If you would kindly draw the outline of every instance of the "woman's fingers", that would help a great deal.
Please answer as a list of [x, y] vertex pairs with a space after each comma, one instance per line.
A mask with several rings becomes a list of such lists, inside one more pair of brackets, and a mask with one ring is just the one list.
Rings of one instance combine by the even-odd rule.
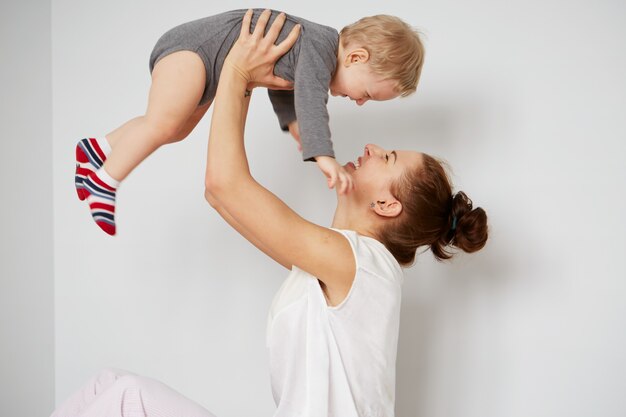
[[275, 52], [277, 56], [281, 56], [288, 52], [297, 40], [300, 34], [301, 25], [297, 24], [291, 31], [287, 37], [279, 44], [276, 47]]
[[272, 80], [270, 82], [271, 88], [275, 90], [293, 90], [294, 86], [293, 82], [283, 79], [277, 76], [274, 76]]
[[264, 39], [274, 44], [278, 38], [281, 30], [283, 26], [286, 19], [286, 14], [281, 12], [276, 18], [267, 32]]
[[240, 39], [245, 39], [245, 37], [250, 36], [250, 28], [251, 20], [253, 15], [253, 11], [252, 9], [248, 9], [244, 16], [242, 21], [242, 25], [240, 33]]
[[257, 22], [253, 33], [253, 37], [260, 39], [264, 39], [265, 29], [267, 24], [271, 16], [271, 9], [265, 9], [261, 14]]
[[272, 45], [273, 53], [275, 57], [279, 57], [285, 54], [296, 42], [300, 33], [301, 26], [299, 24], [294, 26], [287, 37], [279, 44], [275, 46], [274, 45], [280, 34], [286, 20], [286, 14], [282, 12], [276, 17], [266, 34], [265, 29], [271, 17], [271, 10], [267, 9], [263, 11], [256, 24], [254, 32], [254, 36], [266, 42], [266, 44]]
[[278, 45], [274, 45], [280, 34], [287, 16], [283, 13], [277, 16], [266, 34], [265, 29], [271, 17], [271, 10], [263, 11], [257, 21], [253, 33], [250, 35], [250, 26], [254, 17], [252, 10], [248, 10], [243, 17], [241, 30], [239, 38], [229, 53], [227, 59], [249, 83], [251, 87], [262, 86], [279, 90], [293, 89], [293, 83], [280, 78], [274, 75], [273, 71], [276, 61], [288, 51], [296, 41], [299, 35], [299, 27], [294, 28], [283, 42]]

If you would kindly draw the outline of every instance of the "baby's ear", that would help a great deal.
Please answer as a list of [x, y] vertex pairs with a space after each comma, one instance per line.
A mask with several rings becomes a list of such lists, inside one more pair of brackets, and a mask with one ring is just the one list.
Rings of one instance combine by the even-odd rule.
[[362, 63], [366, 63], [369, 61], [370, 55], [366, 49], [362, 48], [358, 48], [350, 51], [346, 56], [346, 64]]

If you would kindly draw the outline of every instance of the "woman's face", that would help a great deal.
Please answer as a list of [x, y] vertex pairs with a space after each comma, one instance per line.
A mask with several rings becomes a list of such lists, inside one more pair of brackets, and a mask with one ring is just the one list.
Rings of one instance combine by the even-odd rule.
[[400, 179], [407, 170], [413, 170], [419, 167], [423, 162], [422, 153], [411, 151], [387, 150], [373, 144], [369, 144], [365, 146], [363, 155], [359, 156], [354, 162], [348, 162], [344, 167], [352, 175], [355, 186], [355, 190], [347, 195], [357, 194], [354, 196], [377, 201], [385, 192], [389, 193], [391, 184]]

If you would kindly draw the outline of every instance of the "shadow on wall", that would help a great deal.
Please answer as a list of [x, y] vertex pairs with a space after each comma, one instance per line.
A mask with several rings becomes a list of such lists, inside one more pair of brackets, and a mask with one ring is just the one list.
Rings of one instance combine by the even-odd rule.
[[[429, 250], [420, 255], [415, 266], [405, 271], [397, 368], [396, 410], [398, 416], [412, 416], [419, 417], [431, 415], [465, 415], [463, 408], [474, 389], [470, 384], [476, 376], [475, 369], [485, 357], [494, 365], [483, 368], [481, 379], [495, 385], [502, 379], [497, 367], [499, 353], [502, 349], [501, 332], [499, 328], [491, 328], [485, 333], [482, 328], [494, 326], [494, 323], [476, 323], [476, 311], [488, 309], [497, 314], [505, 298], [501, 297], [508, 283], [506, 277], [511, 267], [505, 256], [496, 256], [487, 249], [481, 256], [457, 254], [452, 262], [436, 263]], [[489, 415], [497, 415], [497, 410], [487, 410], [498, 406], [494, 400], [479, 407]], [[447, 398], [434, 398], [432, 394], [445, 392]], [[477, 303], [483, 306], [477, 308]]]
[[[429, 251], [418, 254], [415, 266], [405, 270], [397, 364], [396, 411], [397, 416], [428, 417], [438, 415], [466, 416], [471, 415], [506, 415], [510, 410], [505, 398], [510, 392], [510, 367], [506, 366], [511, 341], [516, 339], [515, 321], [511, 322], [510, 308], [519, 309], [520, 298], [530, 314], [534, 303], [546, 290], [545, 276], [549, 267], [550, 251], [530, 230], [520, 230], [517, 225], [500, 221], [495, 207], [485, 203], [486, 208], [493, 211], [489, 221], [490, 238], [484, 249], [474, 254], [457, 253], [451, 261], [437, 263]], [[530, 274], [527, 262], [529, 258], [534, 260]]]

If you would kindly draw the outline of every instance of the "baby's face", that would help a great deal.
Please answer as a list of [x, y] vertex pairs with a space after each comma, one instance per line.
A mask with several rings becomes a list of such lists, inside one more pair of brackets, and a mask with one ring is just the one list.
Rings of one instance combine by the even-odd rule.
[[345, 65], [339, 65], [330, 83], [330, 91], [332, 96], [338, 96], [347, 97], [354, 101], [360, 106], [371, 100], [382, 101], [396, 98], [400, 95], [396, 90], [396, 82], [390, 79], [385, 80], [379, 75], [372, 72], [368, 63], [356, 62]]

